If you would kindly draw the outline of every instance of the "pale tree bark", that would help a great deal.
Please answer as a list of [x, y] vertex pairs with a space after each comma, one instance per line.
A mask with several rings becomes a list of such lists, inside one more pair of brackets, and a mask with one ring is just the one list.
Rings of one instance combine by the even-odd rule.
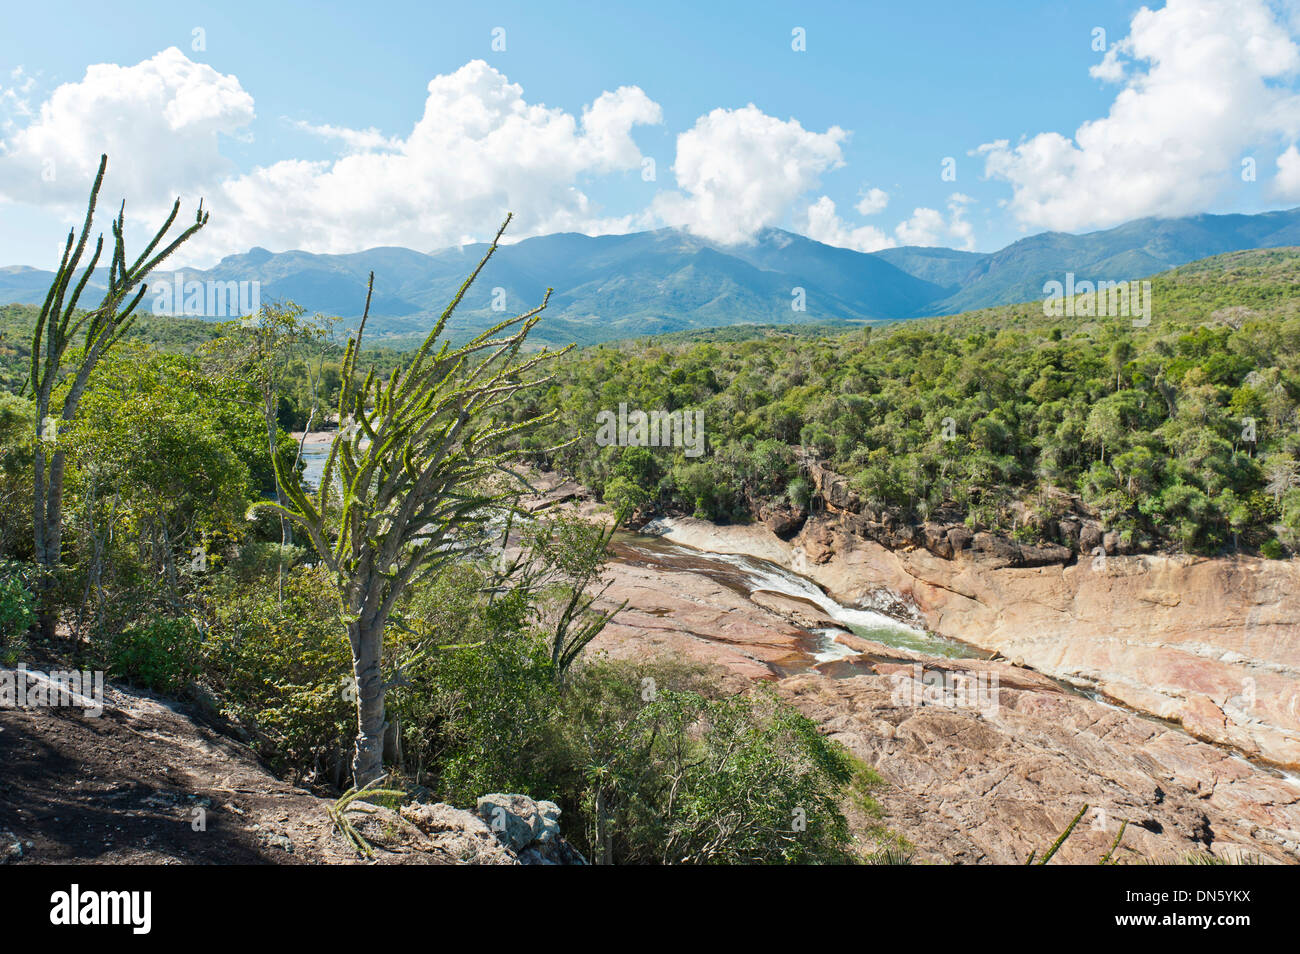
[[[43, 635], [53, 637], [57, 618], [54, 589], [62, 554], [62, 514], [66, 455], [58, 440], [62, 426], [75, 420], [81, 399], [99, 361], [125, 334], [148, 287], [142, 283], [147, 275], [208, 222], [201, 201], [194, 223], [159, 251], [180, 210], [178, 197], [167, 219], [137, 259], [128, 266], [124, 244], [124, 202], [112, 224], [113, 251], [108, 273], [108, 288], [96, 309], [77, 315], [77, 305], [101, 257], [105, 242], [101, 233], [91, 258], [68, 298], [68, 292], [87, 247], [97, 202], [107, 165], [107, 155], [103, 155], [91, 190], [86, 215], [79, 238], [74, 230], [69, 233], [62, 259], [37, 321], [32, 340], [30, 386], [36, 408], [36, 446], [34, 455], [33, 534], [36, 561], [42, 567], [40, 624]], [[56, 388], [66, 380], [63, 364], [69, 345], [84, 331], [84, 342], [72, 370], [68, 390], [56, 408]]]
[[[340, 430], [333, 442], [317, 493], [308, 496], [295, 472], [275, 460], [277, 479], [287, 504], [260, 502], [259, 508], [274, 509], [301, 527], [318, 557], [334, 576], [352, 654], [358, 725], [353, 763], [355, 785], [362, 787], [383, 775], [386, 681], [383, 666], [384, 630], [400, 598], [454, 560], [476, 549], [486, 521], [503, 509], [505, 496], [485, 489], [487, 478], [509, 473], [506, 439], [553, 420], [553, 413], [514, 424], [500, 424], [495, 413], [522, 392], [550, 381], [531, 372], [563, 352], [545, 351], [524, 358], [521, 348], [549, 299], [550, 290], [540, 306], [488, 329], [463, 346], [436, 345], [457, 305], [496, 249], [508, 216], [486, 254], [458, 291], [410, 362], [383, 381], [372, 370], [358, 386], [356, 367], [373, 292], [372, 273], [362, 320], [345, 353], [339, 402]], [[331, 499], [336, 472], [342, 489], [335, 519]]]

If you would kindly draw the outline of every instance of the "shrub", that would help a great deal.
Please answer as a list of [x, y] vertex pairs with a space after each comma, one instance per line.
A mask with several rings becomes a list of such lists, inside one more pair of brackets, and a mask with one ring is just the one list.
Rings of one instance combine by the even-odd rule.
[[203, 657], [204, 673], [223, 701], [225, 712], [251, 730], [260, 754], [300, 775], [310, 772], [331, 774], [337, 782], [347, 759], [355, 711], [351, 685], [351, 657], [332, 584], [321, 568], [295, 567], [285, 572], [282, 592], [274, 572], [246, 582], [220, 580], [208, 594], [210, 627]]
[[802, 510], [808, 509], [812, 494], [812, 487], [808, 480], [802, 477], [798, 477], [791, 481], [786, 490], [786, 495], [789, 502], [793, 507]]
[[720, 690], [705, 673], [646, 665], [598, 663], [582, 669], [563, 699], [554, 757], [569, 768], [557, 773], [567, 789], [560, 798], [576, 804], [586, 830], [566, 832], [594, 855], [613, 863], [805, 863], [846, 861], [851, 838], [840, 804], [856, 771], [844, 748], [820, 735], [815, 724], [762, 688], [744, 694], [718, 697]]
[[11, 665], [17, 662], [26, 648], [26, 634], [36, 622], [37, 615], [34, 595], [25, 578], [24, 567], [19, 564], [5, 562], [0, 564], [0, 663]]
[[107, 663], [111, 674], [135, 684], [164, 694], [173, 695], [184, 689], [198, 675], [202, 638], [197, 626], [191, 619], [163, 617], [132, 624], [110, 638]]

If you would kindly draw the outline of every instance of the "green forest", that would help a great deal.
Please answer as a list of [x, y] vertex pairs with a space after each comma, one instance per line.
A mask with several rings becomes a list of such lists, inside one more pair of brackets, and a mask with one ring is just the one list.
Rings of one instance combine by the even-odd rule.
[[[554, 378], [519, 415], [555, 409], [558, 421], [520, 442], [540, 463], [572, 474], [614, 502], [727, 521], [749, 520], [763, 501], [785, 497], [795, 507], [807, 507], [810, 489], [798, 466], [798, 448], [846, 476], [867, 505], [917, 522], [944, 516], [1026, 540], [1046, 539], [1063, 495], [1072, 495], [1134, 549], [1164, 548], [1205, 553], [1251, 549], [1276, 558], [1300, 548], [1300, 316], [1294, 291], [1300, 276], [1300, 254], [1290, 249], [1221, 255], [1159, 275], [1152, 280], [1153, 316], [1148, 327], [1134, 327], [1129, 318], [1048, 318], [1038, 302], [818, 337], [778, 327], [696, 332], [584, 349], [550, 370]], [[694, 460], [673, 449], [595, 445], [595, 413], [622, 404], [647, 410], [703, 409], [709, 453]]]

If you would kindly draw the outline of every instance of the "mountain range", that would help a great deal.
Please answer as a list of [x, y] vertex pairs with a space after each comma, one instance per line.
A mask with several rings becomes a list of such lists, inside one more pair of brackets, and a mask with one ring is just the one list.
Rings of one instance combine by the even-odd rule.
[[[583, 343], [742, 323], [865, 323], [947, 314], [1042, 297], [1044, 283], [1073, 272], [1077, 279], [1126, 281], [1212, 255], [1245, 249], [1300, 245], [1300, 209], [1264, 213], [1140, 219], [1111, 229], [1082, 234], [1050, 232], [1027, 237], [991, 254], [913, 245], [866, 253], [831, 246], [780, 229], [767, 229], [746, 245], [720, 245], [674, 229], [601, 236], [562, 233], [532, 238], [501, 247], [463, 303], [448, 331], [461, 338], [540, 302], [547, 286], [554, 289], [547, 315], [534, 334], [546, 344]], [[260, 248], [227, 257], [210, 269], [183, 269], [184, 281], [258, 282], [261, 301], [292, 300], [309, 310], [356, 321], [364, 303], [367, 276], [373, 269], [376, 277], [369, 329], [394, 343], [422, 336], [487, 248], [478, 243], [431, 253], [386, 246], [350, 254], [276, 253]], [[53, 276], [49, 270], [0, 266], [0, 302], [41, 303]], [[160, 281], [176, 282], [175, 273], [159, 273], [143, 307], [152, 307]]]

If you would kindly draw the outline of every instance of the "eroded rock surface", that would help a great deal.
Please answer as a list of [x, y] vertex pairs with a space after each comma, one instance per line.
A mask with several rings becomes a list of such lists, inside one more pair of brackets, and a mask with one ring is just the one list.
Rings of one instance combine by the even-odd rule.
[[[808, 549], [815, 521], [789, 543], [759, 525], [723, 528], [696, 521], [670, 521], [669, 538], [702, 549], [753, 555], [810, 575], [846, 604], [878, 605], [881, 588], [894, 586], [914, 603], [934, 630], [996, 649], [1011, 660], [945, 659], [882, 645], [844, 633], [837, 640], [861, 655], [854, 660], [811, 668], [809, 624], [827, 624], [824, 612], [799, 600], [760, 591], [752, 597], [703, 575], [623, 562], [612, 565], [611, 599], [630, 605], [592, 646], [612, 656], [636, 660], [661, 652], [722, 666], [735, 689], [754, 679], [775, 679], [782, 695], [880, 772], [890, 786], [882, 797], [887, 825], [917, 846], [919, 857], [946, 861], [1022, 863], [1030, 851], [1046, 849], [1085, 803], [1093, 807], [1058, 859], [1094, 863], [1108, 851], [1124, 818], [1130, 821], [1117, 858], [1173, 859], [1191, 850], [1290, 862], [1300, 857], [1300, 785], [1161, 721], [1073, 694], [1043, 673], [1082, 655], [1067, 644], [1092, 637], [1097, 647], [1112, 644], [1104, 627], [1126, 622], [1119, 632], [1148, 629], [1158, 614], [1091, 614], [1076, 606], [1058, 567], [1054, 579], [1042, 568], [999, 571], [1039, 584], [998, 582], [1010, 590], [980, 599], [953, 591], [972, 584], [969, 578], [954, 580], [952, 590], [921, 579], [936, 568], [878, 548], [834, 550], [819, 564]], [[939, 705], [908, 685], [924, 686], [935, 672], [945, 686], [962, 679], [997, 681], [996, 706]], [[1148, 692], [1178, 680], [1182, 693], [1214, 691], [1185, 670]], [[1003, 596], [1027, 603], [1000, 625], [996, 601]], [[1053, 625], [1066, 626], [1071, 612], [1093, 620], [1091, 632], [1081, 623], [1057, 636]], [[1021, 640], [1003, 641], [995, 635], [1012, 622], [1024, 628]], [[1141, 592], [1168, 592], [1163, 587], [1148, 576]], [[1180, 599], [1203, 607], [1207, 595]], [[1259, 642], [1251, 652], [1281, 653]]]
[[1087, 558], [1069, 565], [1001, 566], [969, 555], [947, 560], [923, 548], [892, 550], [859, 536], [839, 517], [810, 519], [795, 539], [783, 541], [763, 526], [721, 527], [687, 519], [664, 521], [672, 540], [715, 552], [750, 553], [811, 577], [845, 605], [872, 605], [882, 591], [900, 595], [913, 605], [930, 630], [981, 647], [1160, 717], [1178, 721], [1193, 735], [1293, 769], [1300, 767], [1300, 561], [1276, 561], [1245, 557], [1226, 559], [1148, 555]]

